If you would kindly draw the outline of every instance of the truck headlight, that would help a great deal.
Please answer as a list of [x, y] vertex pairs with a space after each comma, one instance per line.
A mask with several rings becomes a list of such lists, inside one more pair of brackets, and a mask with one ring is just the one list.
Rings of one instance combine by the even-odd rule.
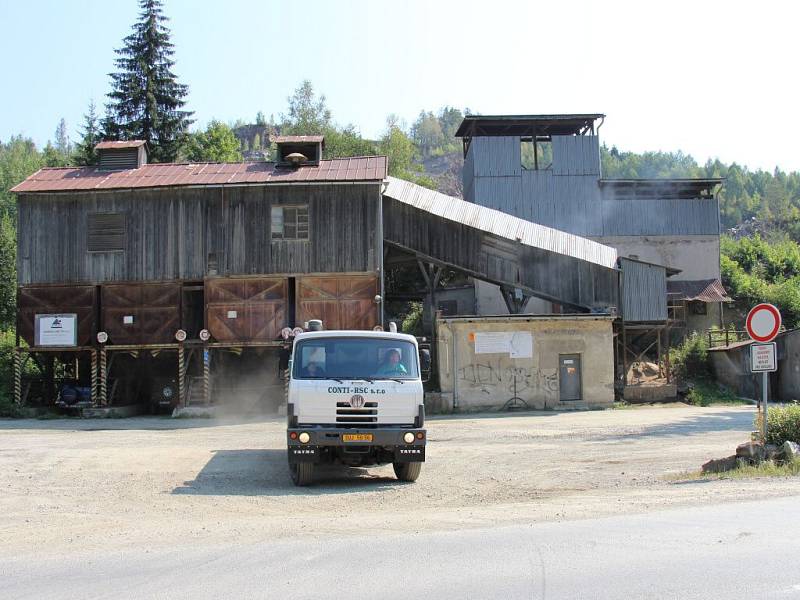
[[406, 444], [410, 444], [414, 442], [415, 437], [413, 433], [412, 432], [408, 432], [404, 434], [403, 439]]
[[306, 432], [301, 432], [298, 437], [299, 441], [304, 444], [308, 443], [310, 440], [310, 435]]

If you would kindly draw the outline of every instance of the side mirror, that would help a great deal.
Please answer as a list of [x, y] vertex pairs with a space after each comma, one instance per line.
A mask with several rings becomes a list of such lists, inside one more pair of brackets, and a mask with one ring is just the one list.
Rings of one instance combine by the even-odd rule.
[[432, 363], [431, 354], [429, 349], [419, 349], [420, 364], [421, 372], [423, 381], [428, 381], [430, 377], [430, 372]]
[[287, 369], [290, 374], [292, 372], [293, 364], [293, 359], [290, 358], [288, 361], [288, 365]]

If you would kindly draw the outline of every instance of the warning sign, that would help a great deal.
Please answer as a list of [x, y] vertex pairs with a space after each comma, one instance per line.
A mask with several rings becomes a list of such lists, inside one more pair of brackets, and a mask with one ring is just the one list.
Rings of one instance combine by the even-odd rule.
[[769, 343], [767, 344], [751, 344], [751, 372], [773, 372], [777, 370], [776, 343]]

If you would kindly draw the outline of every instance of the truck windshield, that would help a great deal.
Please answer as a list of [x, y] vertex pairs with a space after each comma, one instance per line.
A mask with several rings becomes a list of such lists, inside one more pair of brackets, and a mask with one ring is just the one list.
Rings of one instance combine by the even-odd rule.
[[392, 339], [366, 338], [346, 337], [348, 338], [322, 338], [297, 341], [294, 349], [293, 378], [298, 379], [415, 379], [419, 376], [418, 369], [418, 358], [415, 345], [407, 341]]

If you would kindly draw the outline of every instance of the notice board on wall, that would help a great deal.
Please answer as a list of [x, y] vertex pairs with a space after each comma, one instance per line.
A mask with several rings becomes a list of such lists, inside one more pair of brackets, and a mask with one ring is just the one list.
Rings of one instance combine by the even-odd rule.
[[475, 350], [475, 354], [507, 354], [512, 358], [531, 358], [533, 355], [533, 337], [531, 332], [475, 332], [474, 336]]
[[72, 347], [77, 345], [77, 314], [37, 314], [35, 317], [35, 346]]

